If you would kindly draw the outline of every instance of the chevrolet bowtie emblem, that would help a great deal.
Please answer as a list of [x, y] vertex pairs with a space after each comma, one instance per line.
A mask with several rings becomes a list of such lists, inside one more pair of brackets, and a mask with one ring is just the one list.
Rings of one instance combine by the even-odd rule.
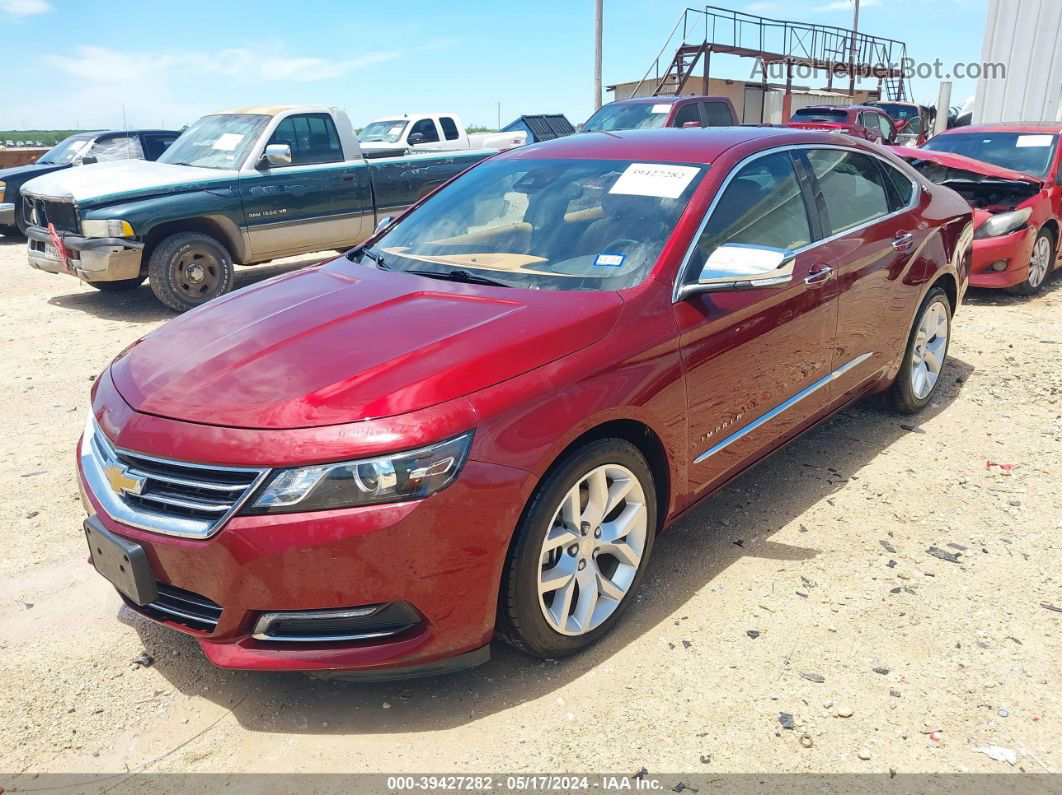
[[126, 468], [118, 464], [113, 464], [104, 468], [103, 471], [113, 491], [120, 495], [124, 493], [136, 495], [140, 494], [145, 483], [145, 479], [133, 476], [131, 476]]

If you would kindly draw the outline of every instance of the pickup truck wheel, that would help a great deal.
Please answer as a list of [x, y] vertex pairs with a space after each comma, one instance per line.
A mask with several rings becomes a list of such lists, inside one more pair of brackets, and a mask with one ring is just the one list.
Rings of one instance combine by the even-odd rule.
[[890, 388], [883, 396], [886, 407], [902, 414], [914, 414], [924, 408], [931, 400], [939, 384], [949, 346], [952, 315], [951, 306], [945, 292], [939, 287], [932, 287], [926, 296], [916, 316], [898, 375]]
[[1026, 281], [1021, 284], [1010, 288], [1010, 292], [1024, 296], [1032, 296], [1038, 293], [1043, 287], [1053, 267], [1055, 256], [1055, 241], [1050, 229], [1041, 229], [1033, 245]]
[[174, 234], [162, 240], [156, 247], [149, 258], [148, 273], [151, 288], [158, 299], [167, 306], [179, 312], [187, 311], [231, 290], [234, 282], [234, 269], [231, 256], [225, 247], [216, 239], [203, 233], [183, 232]]
[[135, 278], [131, 279], [101, 282], [87, 282], [91, 287], [104, 292], [118, 292], [131, 290], [140, 286], [147, 277], [145, 273]]
[[543, 479], [532, 496], [517, 527], [500, 588], [498, 634], [510, 644], [533, 655], [551, 659], [575, 653], [608, 633], [633, 600], [652, 550], [657, 518], [656, 492], [651, 471], [640, 451], [625, 440], [609, 438], [592, 442], [561, 459]]

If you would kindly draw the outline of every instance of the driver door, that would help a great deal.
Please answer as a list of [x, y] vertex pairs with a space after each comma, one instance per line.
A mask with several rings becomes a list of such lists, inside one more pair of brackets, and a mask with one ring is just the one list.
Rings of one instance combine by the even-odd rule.
[[693, 293], [674, 304], [687, 383], [689, 433], [690, 489], [694, 498], [701, 497], [716, 485], [809, 426], [829, 410], [838, 307], [836, 279], [822, 257], [821, 228], [802, 164], [787, 151], [768, 152], [737, 167], [710, 209], [683, 272], [685, 283], [695, 283], [706, 260], [723, 243], [764, 246], [793, 252], [792, 276], [787, 283], [773, 287]]

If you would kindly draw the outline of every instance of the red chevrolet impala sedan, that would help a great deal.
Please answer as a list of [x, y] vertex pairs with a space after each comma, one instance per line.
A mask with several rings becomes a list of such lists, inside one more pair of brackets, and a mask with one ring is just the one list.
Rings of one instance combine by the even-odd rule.
[[856, 399], [878, 392], [899, 412], [917, 412], [933, 398], [948, 349], [952, 319], [968, 280], [971, 210], [957, 194], [932, 184], [883, 149], [830, 134], [758, 128], [726, 128], [695, 135], [672, 130], [582, 134], [497, 155], [453, 180], [346, 256], [242, 290], [174, 319], [121, 353], [97, 381], [78, 459], [92, 562], [134, 611], [196, 637], [211, 661], [226, 668], [352, 672], [371, 677], [421, 675], [483, 662], [495, 635], [543, 658], [574, 653], [609, 632], [630, 604], [660, 531], [691, 506], [772, 451]]

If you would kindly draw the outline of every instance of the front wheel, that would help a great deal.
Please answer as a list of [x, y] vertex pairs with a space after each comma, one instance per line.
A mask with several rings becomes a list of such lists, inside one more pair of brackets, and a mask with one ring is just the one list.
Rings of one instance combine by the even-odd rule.
[[611, 630], [629, 604], [645, 570], [654, 542], [658, 508], [652, 474], [641, 452], [625, 440], [604, 438], [577, 450], [558, 463], [538, 486], [516, 531], [501, 585], [498, 628], [502, 637], [521, 650], [547, 659], [570, 655], [591, 644]]
[[930, 401], [938, 386], [949, 347], [952, 312], [948, 298], [940, 287], [934, 287], [929, 290], [917, 314], [898, 375], [885, 396], [887, 406], [900, 413], [913, 414], [924, 408]]
[[234, 282], [234, 266], [229, 252], [218, 240], [206, 234], [193, 232], [181, 232], [166, 237], [156, 246], [149, 259], [148, 275], [153, 292], [162, 303], [179, 312], [187, 311], [231, 290]]
[[1041, 229], [1033, 245], [1026, 281], [1011, 288], [1011, 292], [1025, 296], [1031, 296], [1037, 294], [1043, 287], [1054, 264], [1055, 242], [1050, 230]]

